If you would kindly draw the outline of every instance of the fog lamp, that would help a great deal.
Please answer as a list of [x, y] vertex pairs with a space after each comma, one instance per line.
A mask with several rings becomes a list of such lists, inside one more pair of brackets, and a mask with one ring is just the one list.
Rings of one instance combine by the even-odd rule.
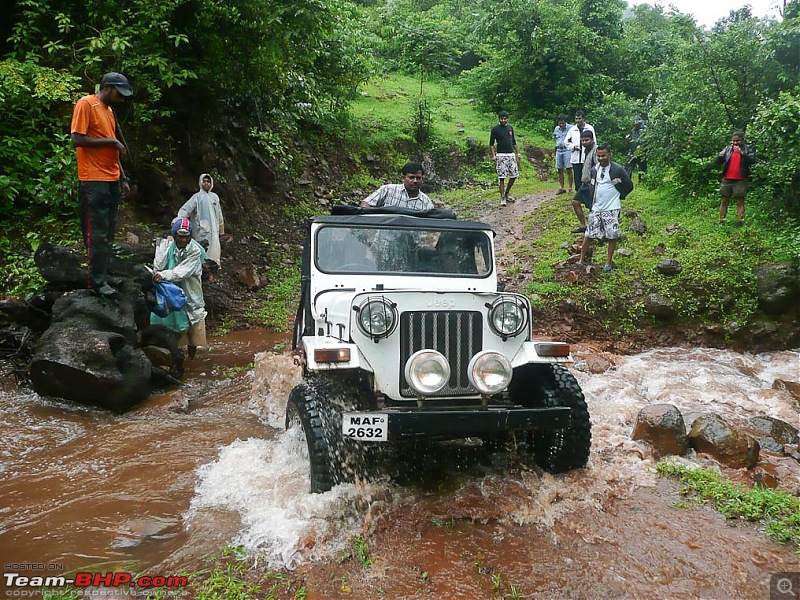
[[477, 354], [470, 360], [467, 373], [470, 382], [481, 394], [490, 395], [498, 393], [506, 389], [512, 378], [513, 370], [509, 361], [504, 355], [495, 352], [485, 351]]
[[409, 385], [417, 394], [428, 395], [436, 393], [446, 385], [450, 377], [450, 367], [446, 358], [440, 353], [433, 350], [423, 349], [412, 354], [405, 366], [405, 378]]

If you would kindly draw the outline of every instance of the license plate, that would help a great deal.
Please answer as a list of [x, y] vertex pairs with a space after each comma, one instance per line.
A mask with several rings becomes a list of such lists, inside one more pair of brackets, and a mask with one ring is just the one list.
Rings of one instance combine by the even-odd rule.
[[347, 413], [343, 415], [343, 421], [342, 430], [345, 437], [362, 441], [388, 441], [388, 415], [381, 413]]

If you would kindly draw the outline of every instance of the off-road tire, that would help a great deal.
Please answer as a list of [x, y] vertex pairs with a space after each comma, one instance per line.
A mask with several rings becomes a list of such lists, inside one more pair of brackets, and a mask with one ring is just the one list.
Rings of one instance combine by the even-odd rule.
[[571, 424], [565, 427], [552, 429], [538, 429], [533, 432], [533, 445], [534, 463], [549, 473], [559, 473], [584, 467], [589, 459], [591, 444], [591, 422], [585, 398], [575, 377], [562, 365], [529, 365], [522, 369], [520, 373], [515, 373], [515, 377], [520, 379], [514, 387], [517, 391], [515, 399], [525, 406], [534, 408], [557, 407], [569, 407], [571, 411]]
[[326, 421], [330, 421], [330, 417], [321, 406], [318, 394], [305, 383], [301, 383], [293, 389], [289, 396], [286, 411], [286, 430], [299, 424], [303, 432], [307, 446], [310, 466], [310, 493], [321, 493], [330, 490], [338, 481], [331, 445], [329, 441], [330, 437], [330, 424], [326, 425]]
[[290, 394], [286, 412], [286, 428], [299, 421], [307, 442], [310, 466], [310, 493], [326, 492], [339, 483], [355, 481], [366, 477], [367, 462], [366, 449], [361, 443], [345, 438], [342, 434], [342, 415], [345, 410], [357, 410], [361, 392], [351, 384], [325, 376], [315, 376], [308, 379], [294, 388]]

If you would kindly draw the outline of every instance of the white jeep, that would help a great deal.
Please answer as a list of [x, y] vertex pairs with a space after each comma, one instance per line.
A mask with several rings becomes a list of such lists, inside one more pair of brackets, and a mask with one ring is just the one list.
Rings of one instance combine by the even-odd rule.
[[363, 209], [338, 206], [331, 216], [318, 217], [311, 221], [303, 254], [301, 299], [295, 324], [294, 347], [303, 362], [304, 380], [289, 394], [285, 427], [301, 426], [309, 451], [311, 492], [323, 492], [340, 482], [353, 480], [370, 467], [376, 446], [395, 444], [410, 438], [446, 439], [473, 438], [495, 441], [515, 432], [528, 441], [533, 462], [551, 473], [584, 467], [590, 452], [591, 424], [584, 396], [574, 376], [562, 365], [572, 360], [568, 343], [532, 339], [531, 308], [526, 296], [498, 291], [492, 229], [484, 223], [455, 220], [450, 211], [413, 212], [395, 208]]

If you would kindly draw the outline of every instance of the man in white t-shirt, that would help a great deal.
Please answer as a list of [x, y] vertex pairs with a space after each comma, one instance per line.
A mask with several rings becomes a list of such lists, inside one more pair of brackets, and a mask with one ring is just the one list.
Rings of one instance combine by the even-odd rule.
[[591, 182], [594, 186], [594, 196], [591, 210], [581, 249], [580, 264], [584, 263], [589, 246], [589, 239], [604, 239], [608, 241], [608, 250], [606, 262], [603, 268], [603, 272], [611, 272], [613, 263], [613, 255], [616, 248], [616, 243], [620, 236], [619, 218], [621, 207], [621, 202], [633, 189], [633, 184], [628, 174], [622, 166], [610, 160], [611, 154], [609, 147], [605, 145], [598, 145], [596, 152], [597, 166], [592, 169]]
[[584, 112], [578, 109], [575, 114], [575, 125], [572, 126], [564, 139], [564, 145], [571, 153], [570, 161], [574, 172], [574, 177], [576, 192], [581, 180], [583, 167], [585, 160], [585, 151], [581, 143], [581, 134], [586, 130], [591, 131], [594, 136], [595, 144], [597, 141], [597, 136], [593, 126], [586, 122]]

